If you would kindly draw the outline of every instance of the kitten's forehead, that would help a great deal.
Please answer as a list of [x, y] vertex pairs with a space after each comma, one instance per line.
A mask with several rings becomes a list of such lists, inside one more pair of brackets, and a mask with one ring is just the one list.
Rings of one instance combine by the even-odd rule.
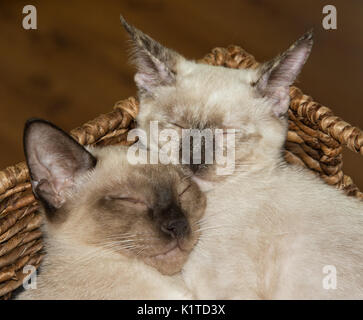
[[168, 190], [172, 191], [178, 184], [182, 177], [180, 171], [175, 167], [171, 165], [153, 164], [133, 164], [129, 162], [132, 157], [132, 153], [128, 154], [127, 147], [122, 146], [118, 147], [113, 146], [110, 147], [90, 149], [93, 155], [97, 158], [98, 162], [91, 178], [88, 183], [100, 192], [120, 194], [131, 194], [136, 192], [147, 195], [151, 199], [156, 199], [159, 193]]
[[223, 90], [230, 88], [248, 86], [253, 82], [256, 76], [256, 71], [252, 69], [233, 69], [220, 66], [213, 66], [205, 64], [191, 62], [191, 61], [183, 60], [178, 65], [178, 72], [177, 85], [184, 87], [194, 88], [196, 90], [196, 85], [203, 87], [205, 89], [216, 91]]
[[182, 125], [184, 124], [188, 127], [203, 128], [220, 128], [225, 126], [225, 123], [233, 124], [233, 120], [239, 117], [244, 112], [244, 108], [248, 107], [255, 98], [253, 88], [251, 85], [256, 74], [256, 70], [239, 70], [194, 63], [189, 61], [181, 61], [178, 66], [179, 70], [175, 87], [165, 87], [161, 89], [154, 102], [157, 113], [151, 105], [141, 108], [139, 119], [150, 117], [161, 120], [166, 119], [174, 119]]

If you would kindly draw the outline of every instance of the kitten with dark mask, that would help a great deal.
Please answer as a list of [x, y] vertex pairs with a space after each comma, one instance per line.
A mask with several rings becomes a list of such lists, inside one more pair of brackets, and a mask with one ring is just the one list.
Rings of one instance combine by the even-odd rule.
[[27, 163], [29, 167], [33, 192], [42, 205], [46, 219], [44, 226], [46, 256], [37, 279], [37, 289], [24, 291], [19, 295], [17, 299], [183, 299], [192, 297], [186, 289], [178, 274], [198, 238], [198, 223], [204, 212], [205, 198], [195, 183], [186, 178], [176, 167], [161, 165], [131, 165], [127, 156], [127, 147], [113, 146], [101, 148], [85, 148], [60, 129], [49, 123], [42, 120], [34, 120], [27, 123], [24, 134], [24, 145]]
[[200, 239], [183, 269], [183, 276], [188, 286], [198, 299], [318, 299], [363, 298], [363, 203], [326, 184], [306, 169], [285, 164], [282, 152], [288, 126], [286, 116], [289, 105], [289, 87], [298, 75], [312, 48], [312, 33], [307, 33], [281, 55], [255, 69], [237, 70], [195, 63], [164, 47], [121, 19], [134, 42], [134, 58], [137, 68], [135, 80], [139, 89], [140, 111], [137, 120], [140, 127], [148, 131], [150, 121], [159, 121], [160, 128], [236, 129], [235, 172], [228, 176], [217, 176], [216, 171], [217, 165], [202, 166], [193, 171], [195, 180], [201, 185], [212, 184], [213, 188], [207, 193], [207, 206]]

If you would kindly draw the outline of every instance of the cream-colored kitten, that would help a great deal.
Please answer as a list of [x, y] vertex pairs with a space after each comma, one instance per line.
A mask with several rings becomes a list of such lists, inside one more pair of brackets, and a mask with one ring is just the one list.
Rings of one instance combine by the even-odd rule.
[[184, 268], [184, 277], [188, 286], [197, 298], [204, 299], [363, 299], [363, 203], [347, 196], [324, 183], [311, 173], [304, 169], [284, 164], [277, 157], [266, 166], [241, 168], [233, 177], [219, 184], [217, 188], [207, 193], [207, 207], [201, 237]]
[[177, 168], [171, 166], [155, 165], [131, 165], [126, 155], [128, 148], [115, 146], [86, 149], [61, 130], [49, 123], [42, 120], [34, 120], [27, 123], [24, 135], [24, 146], [34, 194], [43, 205], [46, 221], [44, 227], [46, 256], [37, 279], [37, 289], [24, 291], [17, 299], [183, 299], [192, 297], [186, 289], [178, 274], [186, 260], [198, 237], [197, 224], [204, 212], [205, 199], [195, 183], [185, 178]]
[[285, 52], [256, 70], [235, 70], [195, 63], [164, 47], [121, 19], [135, 43], [134, 56], [138, 70], [134, 80], [139, 87], [140, 111], [137, 119], [139, 126], [147, 131], [151, 121], [159, 121], [159, 128], [174, 128], [183, 134], [180, 128], [211, 129], [236, 129], [235, 144], [235, 173], [229, 176], [216, 175], [217, 164], [191, 166], [196, 182], [213, 189], [207, 195], [207, 208], [202, 228], [202, 236], [184, 268], [184, 279], [197, 298], [204, 299], [272, 299], [363, 298], [363, 204], [324, 183], [307, 170], [288, 165], [284, 162], [282, 152], [287, 130], [287, 112], [289, 105], [289, 87], [294, 81], [306, 60], [312, 47], [312, 33], [307, 33]]

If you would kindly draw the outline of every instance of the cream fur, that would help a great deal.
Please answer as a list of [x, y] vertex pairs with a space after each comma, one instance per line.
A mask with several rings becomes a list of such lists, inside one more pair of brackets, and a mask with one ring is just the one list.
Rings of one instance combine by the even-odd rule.
[[[188, 286], [198, 299], [363, 299], [363, 203], [347, 196], [322, 182], [306, 170], [292, 166], [284, 165], [249, 174], [239, 173], [207, 194], [207, 208], [202, 230], [202, 236], [184, 268], [184, 277]], [[322, 268], [327, 265], [335, 266], [337, 273], [337, 288], [328, 290], [323, 288], [323, 280], [326, 275]]]
[[146, 265], [141, 261], [135, 258], [126, 258], [119, 254], [86, 246], [76, 245], [72, 242], [65, 245], [68, 239], [60, 238], [58, 243], [54, 239], [46, 241], [47, 254], [40, 270], [37, 281], [37, 289], [24, 291], [16, 299], [24, 300], [33, 299], [37, 300], [60, 299], [74, 300], [97, 299], [117, 300], [136, 299], [188, 299], [192, 298], [179, 276], [163, 276], [155, 269]]

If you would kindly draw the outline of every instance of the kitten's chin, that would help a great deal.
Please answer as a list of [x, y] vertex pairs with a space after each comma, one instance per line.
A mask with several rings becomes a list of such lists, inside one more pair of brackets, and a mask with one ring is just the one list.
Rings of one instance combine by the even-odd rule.
[[219, 176], [217, 173], [217, 168], [214, 166], [205, 167], [202, 166], [196, 170], [191, 170], [189, 166], [184, 166], [183, 169], [184, 174], [191, 177], [192, 180], [197, 183], [198, 186], [202, 192], [206, 192], [210, 191], [216, 187], [220, 182], [224, 181], [227, 175], [220, 174]]
[[145, 258], [144, 261], [147, 264], [157, 269], [161, 274], [166, 275], [173, 275], [181, 271], [181, 270], [189, 255], [189, 251], [181, 250], [179, 246], [175, 246], [175, 247], [168, 251], [167, 252], [148, 257]]

